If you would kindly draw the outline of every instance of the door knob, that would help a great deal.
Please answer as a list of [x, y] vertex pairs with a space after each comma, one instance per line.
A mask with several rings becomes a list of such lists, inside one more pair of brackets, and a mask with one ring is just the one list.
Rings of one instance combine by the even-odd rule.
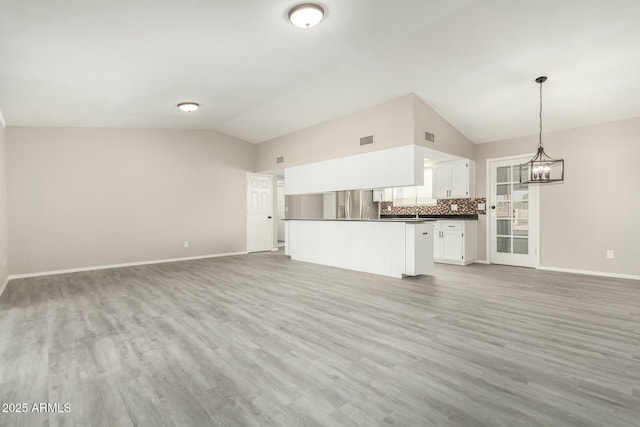
[[268, 219], [272, 219], [272, 216], [268, 216]]
[[493, 204], [491, 207], [492, 210], [496, 208], [495, 204], [494, 206]]

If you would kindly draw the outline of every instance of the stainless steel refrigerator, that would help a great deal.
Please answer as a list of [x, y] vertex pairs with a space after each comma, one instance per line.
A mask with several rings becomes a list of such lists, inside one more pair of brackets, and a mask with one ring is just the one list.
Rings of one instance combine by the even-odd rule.
[[336, 205], [336, 218], [353, 219], [365, 219], [378, 218], [378, 203], [373, 201], [373, 190], [352, 190], [348, 191], [340, 191], [336, 193], [337, 202]]

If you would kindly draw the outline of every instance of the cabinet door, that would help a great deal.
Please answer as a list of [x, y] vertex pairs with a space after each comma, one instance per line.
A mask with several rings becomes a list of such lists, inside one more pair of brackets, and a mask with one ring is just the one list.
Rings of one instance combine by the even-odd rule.
[[441, 165], [433, 168], [433, 187], [434, 199], [444, 199], [449, 197], [448, 192], [451, 188], [451, 167], [448, 165]]
[[385, 193], [385, 189], [374, 189], [373, 192], [373, 200], [374, 202], [378, 202], [385, 201], [384, 199]]
[[406, 224], [405, 251], [406, 256], [405, 263], [405, 274], [414, 276], [421, 274], [433, 274], [433, 251], [434, 247], [433, 238], [433, 224], [425, 223], [420, 224]]
[[454, 261], [463, 261], [463, 233], [460, 231], [454, 231], [442, 230], [442, 255], [441, 259], [449, 260]]
[[440, 223], [436, 223], [434, 227], [433, 233], [434, 251], [434, 260], [438, 260], [442, 259], [443, 255], [443, 240], [441, 237], [441, 233], [442, 231]]
[[469, 164], [466, 162], [458, 162], [450, 166], [451, 176], [450, 198], [464, 198], [469, 197]]

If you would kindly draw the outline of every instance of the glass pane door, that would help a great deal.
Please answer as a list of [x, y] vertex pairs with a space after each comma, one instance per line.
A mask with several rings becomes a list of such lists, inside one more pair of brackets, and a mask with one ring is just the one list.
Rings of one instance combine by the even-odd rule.
[[528, 266], [535, 265], [534, 257], [529, 257], [533, 252], [530, 240], [530, 223], [529, 219], [530, 205], [530, 189], [528, 184], [520, 184], [520, 172], [525, 176], [529, 173], [528, 168], [524, 167], [520, 170], [520, 164], [526, 162], [527, 158], [514, 160], [495, 162], [490, 163], [492, 168], [491, 174], [492, 180], [491, 208], [489, 212], [492, 230], [491, 235], [491, 245], [492, 249], [491, 262], [504, 264]]

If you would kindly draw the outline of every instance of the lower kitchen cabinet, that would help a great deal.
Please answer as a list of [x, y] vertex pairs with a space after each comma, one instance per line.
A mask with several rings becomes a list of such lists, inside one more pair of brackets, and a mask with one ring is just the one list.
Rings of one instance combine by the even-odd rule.
[[477, 221], [471, 220], [460, 221], [456, 220], [438, 220], [434, 227], [434, 262], [464, 265], [475, 262], [477, 257]]
[[413, 220], [404, 221], [372, 220], [300, 220], [290, 219], [285, 221], [285, 255], [289, 255], [294, 260], [314, 263], [358, 271], [399, 278], [433, 273], [433, 221], [422, 222]]

